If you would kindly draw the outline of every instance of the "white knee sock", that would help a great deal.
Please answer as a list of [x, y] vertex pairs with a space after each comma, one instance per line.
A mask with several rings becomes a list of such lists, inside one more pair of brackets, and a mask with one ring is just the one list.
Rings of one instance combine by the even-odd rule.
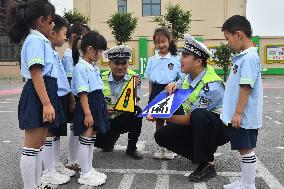
[[42, 167], [43, 162], [42, 159], [42, 151], [44, 146], [42, 146], [36, 157], [36, 171], [35, 175], [36, 185], [39, 186], [41, 185]]
[[55, 136], [52, 142], [52, 167], [55, 168], [60, 162], [60, 137], [57, 137]]
[[45, 145], [44, 146], [42, 152], [42, 158], [43, 162], [44, 170], [51, 169], [52, 167], [52, 142], [54, 137], [46, 137]]
[[37, 155], [39, 151], [39, 149], [38, 149], [23, 147], [22, 155], [21, 157], [20, 164], [21, 172], [24, 184], [24, 189], [32, 189], [37, 187], [36, 180], [36, 173]]
[[90, 171], [92, 167], [90, 167], [90, 161], [89, 156], [90, 148], [94, 146], [92, 146], [93, 143], [91, 138], [80, 136], [79, 139], [80, 144], [79, 142], [78, 156], [79, 164], [81, 169], [81, 173], [84, 174], [85, 174]]
[[254, 152], [251, 152], [251, 153], [244, 155], [242, 155], [242, 163], [241, 170], [242, 180], [243, 184], [248, 185], [254, 185], [255, 181], [256, 173], [256, 156]]
[[70, 123], [70, 134], [68, 140], [68, 161], [69, 161], [73, 162], [77, 160], [78, 149], [79, 143], [79, 138], [78, 136], [74, 136], [73, 127], [73, 123]]
[[95, 134], [92, 138], [92, 140], [93, 144], [91, 146], [89, 150], [89, 163], [90, 167], [93, 167], [93, 163], [92, 165], [93, 159], [94, 149], [94, 145], [96, 140], [96, 136]]

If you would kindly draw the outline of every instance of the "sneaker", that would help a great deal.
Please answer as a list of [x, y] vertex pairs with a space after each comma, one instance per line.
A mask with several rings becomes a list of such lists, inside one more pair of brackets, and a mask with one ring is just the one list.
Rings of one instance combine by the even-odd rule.
[[173, 159], [177, 156], [177, 154], [169, 150], [165, 149], [163, 156], [164, 159], [172, 160]]
[[61, 163], [59, 163], [55, 168], [55, 169], [58, 173], [66, 175], [70, 177], [74, 176], [76, 173], [75, 171], [67, 168]]
[[159, 147], [157, 151], [154, 153], [153, 158], [158, 159], [163, 159], [164, 157], [164, 155], [165, 149], [161, 147]]
[[241, 181], [238, 180], [238, 181], [233, 182], [229, 184], [223, 186], [223, 189], [233, 189], [242, 188], [242, 184]]
[[143, 157], [143, 155], [136, 150], [134, 151], [130, 152], [132, 151], [126, 151], [126, 154], [133, 158], [133, 159], [138, 160], [142, 159]]
[[73, 161], [75, 162], [69, 161], [68, 162], [65, 167], [71, 170], [78, 171], [80, 171], [81, 170], [79, 165], [78, 162]]
[[79, 180], [78, 178], [78, 183], [83, 185], [94, 186], [99, 186], [105, 183], [106, 181], [107, 180], [103, 178], [103, 177], [99, 175], [97, 171], [94, 171], [94, 169], [91, 169], [89, 172], [83, 175], [81, 173]]
[[45, 184], [50, 184], [59, 185], [67, 183], [70, 179], [70, 177], [69, 176], [58, 173], [55, 169], [49, 169], [51, 170], [47, 170], [43, 171], [42, 177], [41, 178], [41, 182]]
[[90, 170], [93, 171], [93, 174], [97, 175], [102, 178], [106, 180], [107, 179], [107, 175], [103, 173], [99, 172], [93, 168]]
[[188, 177], [190, 181], [195, 182], [201, 182], [206, 181], [211, 178], [217, 175], [214, 165], [210, 165], [210, 164], [206, 162], [204, 163], [200, 163], [196, 170], [192, 173]]

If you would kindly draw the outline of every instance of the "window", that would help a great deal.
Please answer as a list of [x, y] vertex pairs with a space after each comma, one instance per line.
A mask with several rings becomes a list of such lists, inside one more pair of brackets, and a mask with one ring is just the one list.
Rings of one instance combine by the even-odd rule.
[[121, 13], [127, 13], [127, 0], [118, 0], [118, 12]]
[[161, 14], [161, 0], [142, 0], [142, 16], [160, 16]]

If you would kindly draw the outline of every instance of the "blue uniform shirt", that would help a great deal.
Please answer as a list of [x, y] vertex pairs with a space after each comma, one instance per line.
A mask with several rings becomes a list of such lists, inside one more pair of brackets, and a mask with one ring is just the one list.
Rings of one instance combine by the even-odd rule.
[[91, 64], [87, 62], [81, 58], [79, 58], [79, 61], [74, 68], [73, 73], [71, 84], [71, 89], [74, 94], [77, 95], [82, 92], [85, 92], [90, 93], [93, 91], [98, 90], [102, 90], [103, 88], [103, 82], [100, 76], [100, 72], [97, 66], [93, 64]]
[[258, 55], [257, 48], [252, 47], [245, 50], [233, 58], [233, 64], [231, 68], [229, 77], [226, 86], [223, 102], [223, 110], [221, 118], [225, 124], [231, 123], [232, 118], [235, 112], [238, 101], [240, 89], [240, 85], [244, 84], [249, 85], [252, 89], [246, 106], [244, 112], [242, 116], [241, 124], [241, 128], [250, 129], [256, 129], [262, 127], [262, 118], [263, 92], [261, 74], [261, 64]]
[[[224, 86], [222, 81], [218, 81], [214, 82], [211, 82], [204, 86], [201, 90], [199, 94], [199, 96], [197, 100], [192, 106], [190, 111], [192, 112], [194, 110], [198, 108], [204, 108], [209, 111], [212, 111], [217, 113], [221, 113], [224, 91]], [[204, 76], [206, 72], [204, 69], [197, 77], [193, 80], [187, 75], [182, 78], [177, 82], [178, 86], [178, 88], [182, 88], [182, 82], [183, 82], [185, 78], [193, 89], [197, 86]]]
[[181, 64], [179, 59], [178, 56], [172, 56], [169, 52], [165, 57], [161, 57], [158, 52], [157, 54], [149, 58], [146, 69], [145, 73], [145, 77], [151, 81], [151, 82], [159, 84], [167, 84], [174, 81], [179, 77], [182, 75], [180, 70], [181, 68]]
[[118, 82], [114, 80], [112, 73], [112, 71], [109, 75], [108, 81], [111, 91], [111, 95], [115, 98], [115, 102], [117, 101], [121, 94], [123, 87], [126, 81], [127, 83], [130, 79], [127, 73], [125, 75], [123, 79], [119, 81]]
[[62, 61], [63, 66], [65, 71], [68, 78], [71, 77], [72, 77], [74, 67], [72, 55], [72, 50], [69, 48], [68, 47], [65, 51]]
[[[57, 53], [54, 49], [53, 51], [54, 57], [54, 67], [55, 67], [57, 71], [57, 77], [58, 93], [57, 91], [58, 96], [63, 96], [67, 95], [70, 91], [70, 87], [66, 74], [64, 70], [64, 68], [62, 64], [61, 58], [59, 56], [58, 51]], [[55, 70], [54, 68], [53, 70]], [[53, 73], [52, 74], [53, 76]]]
[[53, 50], [50, 42], [43, 34], [36, 30], [31, 30], [29, 35], [26, 38], [23, 44], [21, 52], [21, 73], [24, 78], [31, 79], [31, 75], [29, 70], [31, 66], [37, 64], [42, 66], [42, 75], [45, 76], [51, 76], [51, 72], [53, 68], [54, 63]]

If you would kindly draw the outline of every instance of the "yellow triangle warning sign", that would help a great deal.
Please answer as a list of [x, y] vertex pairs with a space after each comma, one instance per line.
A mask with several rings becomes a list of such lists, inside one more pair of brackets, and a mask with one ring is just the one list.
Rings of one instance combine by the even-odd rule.
[[114, 107], [114, 110], [128, 112], [132, 112], [133, 114], [135, 107], [135, 86], [135, 77], [133, 76], [128, 83], [121, 94], [121, 95], [117, 101], [117, 102]]

